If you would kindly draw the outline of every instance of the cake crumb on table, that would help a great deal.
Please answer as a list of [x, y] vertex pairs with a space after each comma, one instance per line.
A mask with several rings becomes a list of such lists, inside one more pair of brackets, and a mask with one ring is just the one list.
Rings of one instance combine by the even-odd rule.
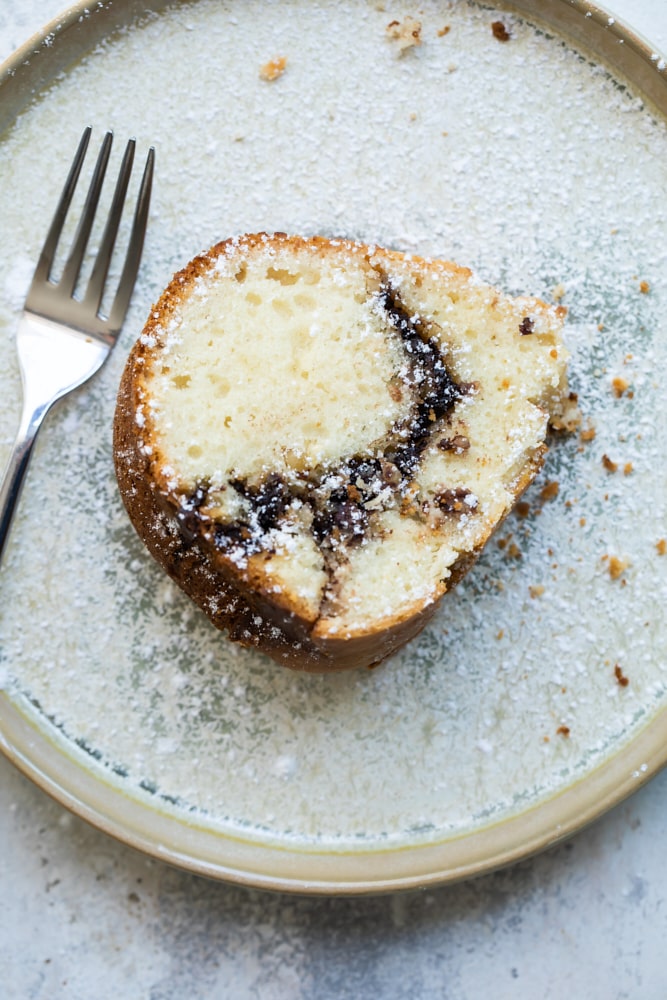
[[607, 471], [611, 473], [615, 473], [618, 469], [618, 463], [614, 462], [605, 452], [602, 456], [601, 462], [603, 466]]
[[656, 544], [656, 548], [658, 555], [662, 556], [667, 554], [667, 540], [664, 538], [660, 538]]

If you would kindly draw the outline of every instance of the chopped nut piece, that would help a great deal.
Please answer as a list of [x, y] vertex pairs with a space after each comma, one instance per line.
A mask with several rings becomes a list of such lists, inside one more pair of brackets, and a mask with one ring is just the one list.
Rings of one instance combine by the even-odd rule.
[[515, 510], [518, 516], [522, 518], [528, 517], [530, 513], [530, 504], [525, 501], [521, 501], [516, 504]]
[[470, 447], [470, 440], [464, 435], [457, 434], [450, 438], [443, 438], [438, 441], [437, 446], [440, 450], [447, 451], [451, 451], [457, 454], [462, 454], [468, 451]]
[[463, 487], [458, 487], [451, 489], [445, 489], [434, 496], [434, 503], [441, 510], [446, 513], [455, 513], [474, 510], [477, 506], [477, 499], [470, 491]]
[[286, 68], [287, 59], [284, 55], [271, 60], [262, 66], [259, 73], [261, 79], [270, 82], [275, 80], [283, 74]]
[[409, 49], [418, 46], [422, 44], [421, 33], [422, 24], [410, 16], [406, 16], [402, 22], [395, 20], [388, 24], [386, 30], [387, 37], [393, 42], [395, 42], [400, 54]]
[[617, 471], [618, 467], [618, 463], [614, 462], [607, 454], [603, 454], [601, 461], [603, 466], [608, 472], [613, 473]]

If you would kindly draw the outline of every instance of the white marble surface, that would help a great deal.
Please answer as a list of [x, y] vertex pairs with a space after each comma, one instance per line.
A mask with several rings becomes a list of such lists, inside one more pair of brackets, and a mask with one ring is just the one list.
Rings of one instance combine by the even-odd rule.
[[[331, 1000], [351, 998], [471, 1000], [478, 998], [582, 998], [659, 1000], [666, 996], [667, 876], [663, 846], [667, 837], [667, 774], [662, 774], [632, 798], [566, 844], [511, 869], [439, 891], [373, 899], [300, 899], [253, 892], [205, 881], [140, 856], [69, 815], [0, 758], [0, 997], [10, 1000], [73, 998], [172, 1000], [205, 998]], [[4, 57], [62, 8], [61, 0], [3, 0], [0, 12], [0, 57]], [[610, 0], [606, 7], [651, 40], [656, 49], [667, 50], [667, 2], [663, 0]]]

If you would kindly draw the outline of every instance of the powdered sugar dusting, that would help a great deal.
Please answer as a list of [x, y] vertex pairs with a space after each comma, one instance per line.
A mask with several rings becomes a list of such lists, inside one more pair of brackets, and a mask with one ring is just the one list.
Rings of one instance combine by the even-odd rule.
[[[0, 219], [0, 262], [8, 283], [0, 304], [5, 363], [0, 367], [0, 440], [8, 443], [15, 427], [19, 380], [12, 344], [25, 259], [34, 260], [81, 127], [89, 120], [156, 144], [158, 171], [144, 268], [120, 347], [96, 381], [63, 404], [44, 429], [3, 573], [0, 619], [2, 686], [28, 695], [77, 754], [134, 794], [197, 813], [209, 823], [257, 837], [368, 844], [436, 838], [484, 824], [561, 789], [626, 741], [664, 705], [667, 560], [656, 545], [667, 533], [667, 406], [660, 378], [667, 359], [664, 189], [667, 181], [667, 135], [635, 96], [557, 40], [513, 17], [471, 3], [448, 8], [444, 36], [442, 4], [420, 4], [421, 43], [398, 56], [385, 34], [390, 14], [355, 1], [276, 4], [198, 1], [109, 39], [60, 79], [0, 143], [0, 187], [12, 191]], [[115, 393], [125, 356], [159, 292], [177, 267], [224, 236], [263, 230], [340, 235], [465, 264], [512, 293], [557, 294], [567, 307], [571, 376], [584, 415], [583, 432], [555, 443], [540, 480], [421, 638], [379, 671], [325, 678], [293, 675], [225, 641], [155, 567], [128, 525], [113, 479], [110, 434]], [[287, 70], [272, 83], [259, 79], [259, 68], [279, 50], [287, 55]], [[34, 160], [37, 136], [57, 136], [49, 157]], [[499, 43], [489, 23], [505, 19], [512, 37]], [[609, 569], [614, 558], [626, 566], [616, 578]], [[612, 380], [628, 384], [619, 396]]]

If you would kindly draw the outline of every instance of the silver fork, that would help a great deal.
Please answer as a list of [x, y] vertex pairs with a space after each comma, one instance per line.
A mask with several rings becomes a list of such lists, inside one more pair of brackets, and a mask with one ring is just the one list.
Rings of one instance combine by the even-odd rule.
[[105, 135], [91, 180], [82, 215], [60, 279], [57, 283], [50, 280], [55, 254], [89, 143], [91, 129], [87, 126], [82, 136], [32, 279], [17, 333], [17, 346], [23, 386], [23, 406], [20, 424], [0, 488], [0, 561], [8, 536], [12, 517], [18, 503], [35, 439], [46, 413], [56, 401], [88, 380], [103, 364], [115, 343], [127, 312], [141, 257], [147, 221], [154, 163], [154, 148], [149, 150], [138, 195], [129, 242], [116, 293], [107, 315], [101, 312], [107, 277], [133, 165], [135, 142], [132, 138], [127, 143], [100, 246], [83, 297], [74, 296], [99, 199], [112, 145], [112, 132]]

